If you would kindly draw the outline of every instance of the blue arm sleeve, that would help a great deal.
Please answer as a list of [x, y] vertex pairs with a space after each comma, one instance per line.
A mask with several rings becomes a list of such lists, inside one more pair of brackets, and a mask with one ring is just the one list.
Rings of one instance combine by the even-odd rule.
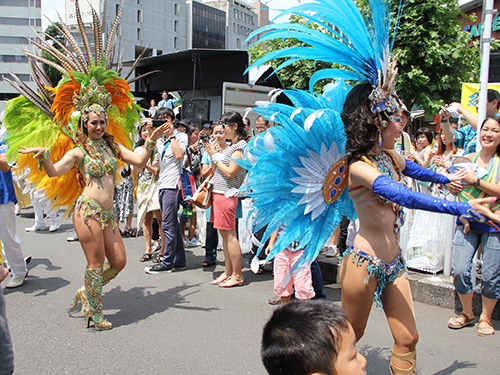
[[397, 182], [383, 175], [381, 175], [373, 181], [372, 190], [375, 194], [379, 195], [393, 202], [410, 209], [420, 209], [433, 212], [442, 213], [463, 217], [469, 220], [479, 221], [483, 221], [486, 219], [472, 208], [469, 203], [463, 202], [452, 202], [430, 196], [426, 194], [414, 192]]
[[406, 176], [422, 181], [425, 181], [442, 184], [446, 184], [450, 183], [449, 178], [443, 175], [435, 173], [427, 169], [412, 161], [406, 160], [406, 168], [401, 172]]

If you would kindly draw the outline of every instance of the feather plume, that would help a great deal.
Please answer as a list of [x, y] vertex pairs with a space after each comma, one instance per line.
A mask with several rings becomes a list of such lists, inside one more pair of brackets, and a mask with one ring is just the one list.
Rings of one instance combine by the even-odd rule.
[[102, 57], [103, 59], [102, 52], [102, 35], [101, 24], [97, 13], [93, 7], [91, 6], [93, 25], [94, 39], [95, 47], [96, 63], [100, 65], [102, 62]]
[[119, 7], [117, 14], [113, 23], [110, 29], [106, 44], [105, 50], [104, 51], [104, 55], [107, 56], [108, 52], [109, 52], [111, 47], [115, 44], [114, 39], [119, 20], [120, 19], [122, 14], [123, 0], [122, 1]]
[[82, 38], [82, 42], [86, 53], [89, 64], [91, 64], [93, 57], [90, 47], [86, 31], [82, 19], [79, 4], [79, 0], [75, 0], [75, 8], [78, 27], [80, 31], [80, 34]]
[[84, 72], [88, 74], [89, 68], [88, 62], [86, 60], [82, 51], [78, 45], [78, 44], [69, 30], [62, 20], [62, 19], [58, 12], [56, 11], [58, 17], [62, 28], [60, 30], [72, 48], [77, 57], [81, 63], [84, 70]]
[[131, 68], [129, 72], [124, 78], [126, 81], [134, 71], [136, 67], [141, 60], [148, 48], [149, 47], [145, 47], [142, 51], [140, 55], [138, 56], [134, 62], [132, 67]]
[[129, 85], [130, 84], [133, 83], [150, 75], [156, 73], [162, 73], [162, 71], [160, 70], [154, 70], [140, 75], [131, 79], [130, 79], [127, 81]]

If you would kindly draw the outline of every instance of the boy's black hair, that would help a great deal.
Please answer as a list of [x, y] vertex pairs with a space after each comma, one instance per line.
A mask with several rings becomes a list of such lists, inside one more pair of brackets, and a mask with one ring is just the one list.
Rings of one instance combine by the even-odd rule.
[[173, 121], [175, 121], [175, 115], [173, 110], [169, 108], [163, 107], [157, 110], [155, 115], [155, 119], [159, 119], [161, 117], [168, 117]]
[[264, 328], [262, 340], [261, 355], [263, 363], [270, 375], [308, 375], [314, 372], [330, 375], [335, 375], [334, 363], [337, 357], [342, 333], [349, 331], [349, 323], [345, 312], [341, 307], [329, 302], [321, 300], [317, 301], [292, 301], [275, 310]]

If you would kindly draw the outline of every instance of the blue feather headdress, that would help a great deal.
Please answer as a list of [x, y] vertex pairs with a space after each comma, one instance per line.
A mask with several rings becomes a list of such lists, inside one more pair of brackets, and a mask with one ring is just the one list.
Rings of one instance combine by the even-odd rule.
[[[370, 97], [373, 112], [379, 116], [396, 112], [399, 105], [395, 89], [397, 71], [395, 58], [391, 58], [392, 44], [389, 37], [391, 24], [390, 1], [378, 0], [368, 0], [370, 12], [362, 13], [352, 0], [324, 0], [309, 3], [284, 11], [279, 17], [293, 13], [319, 25], [321, 29], [314, 29], [299, 23], [276, 23], [261, 28], [250, 34], [248, 39], [264, 32], [258, 43], [268, 40], [294, 38], [307, 45], [272, 51], [256, 61], [252, 66], [258, 66], [278, 58], [288, 58], [276, 70], [281, 69], [296, 61], [305, 60], [325, 61], [342, 65], [344, 69], [322, 69], [311, 76], [309, 86], [310, 92], [298, 90], [286, 90], [282, 92], [292, 101], [293, 106], [266, 102], [257, 102], [256, 112], [279, 125], [253, 138], [243, 150], [243, 159], [237, 163], [249, 171], [246, 187], [254, 203], [254, 232], [268, 225], [261, 242], [265, 242], [281, 225], [287, 224], [268, 256], [269, 260], [296, 240], [300, 243], [297, 249], [304, 249], [304, 254], [291, 273], [297, 273], [314, 259], [332, 234], [344, 215], [353, 220], [356, 216], [353, 205], [346, 190], [347, 167], [346, 136], [340, 115], [345, 98], [351, 87], [345, 81], [369, 81], [374, 88]], [[335, 79], [334, 83], [326, 85], [323, 95], [313, 94], [312, 89], [316, 82], [323, 79]], [[385, 119], [380, 118], [383, 126]]]

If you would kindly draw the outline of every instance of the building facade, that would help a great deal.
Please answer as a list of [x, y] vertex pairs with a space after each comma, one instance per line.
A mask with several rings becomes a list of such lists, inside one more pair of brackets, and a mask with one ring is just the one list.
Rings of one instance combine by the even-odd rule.
[[225, 49], [226, 33], [226, 13], [219, 9], [194, 1], [187, 1], [186, 4], [187, 19], [186, 38], [187, 49], [197, 48], [220, 49]]
[[253, 10], [253, 6], [236, 0], [221, 0], [215, 1], [209, 0], [205, 0], [203, 4], [222, 10], [226, 13], [226, 49], [246, 49], [251, 44], [257, 40], [257, 38], [255, 38], [249, 43], [244, 43], [249, 34], [258, 28], [258, 16]]
[[[0, 75], [8, 76], [7, 70], [13, 72], [25, 83], [32, 88], [36, 87], [32, 81], [27, 58], [21, 51], [26, 48], [30, 50], [30, 38], [37, 38], [32, 29], [33, 28], [38, 32], [42, 32], [41, 23], [41, 0], [0, 0]], [[0, 112], [4, 109], [7, 100], [17, 97], [19, 94], [14, 88], [2, 80], [0, 80]]]

